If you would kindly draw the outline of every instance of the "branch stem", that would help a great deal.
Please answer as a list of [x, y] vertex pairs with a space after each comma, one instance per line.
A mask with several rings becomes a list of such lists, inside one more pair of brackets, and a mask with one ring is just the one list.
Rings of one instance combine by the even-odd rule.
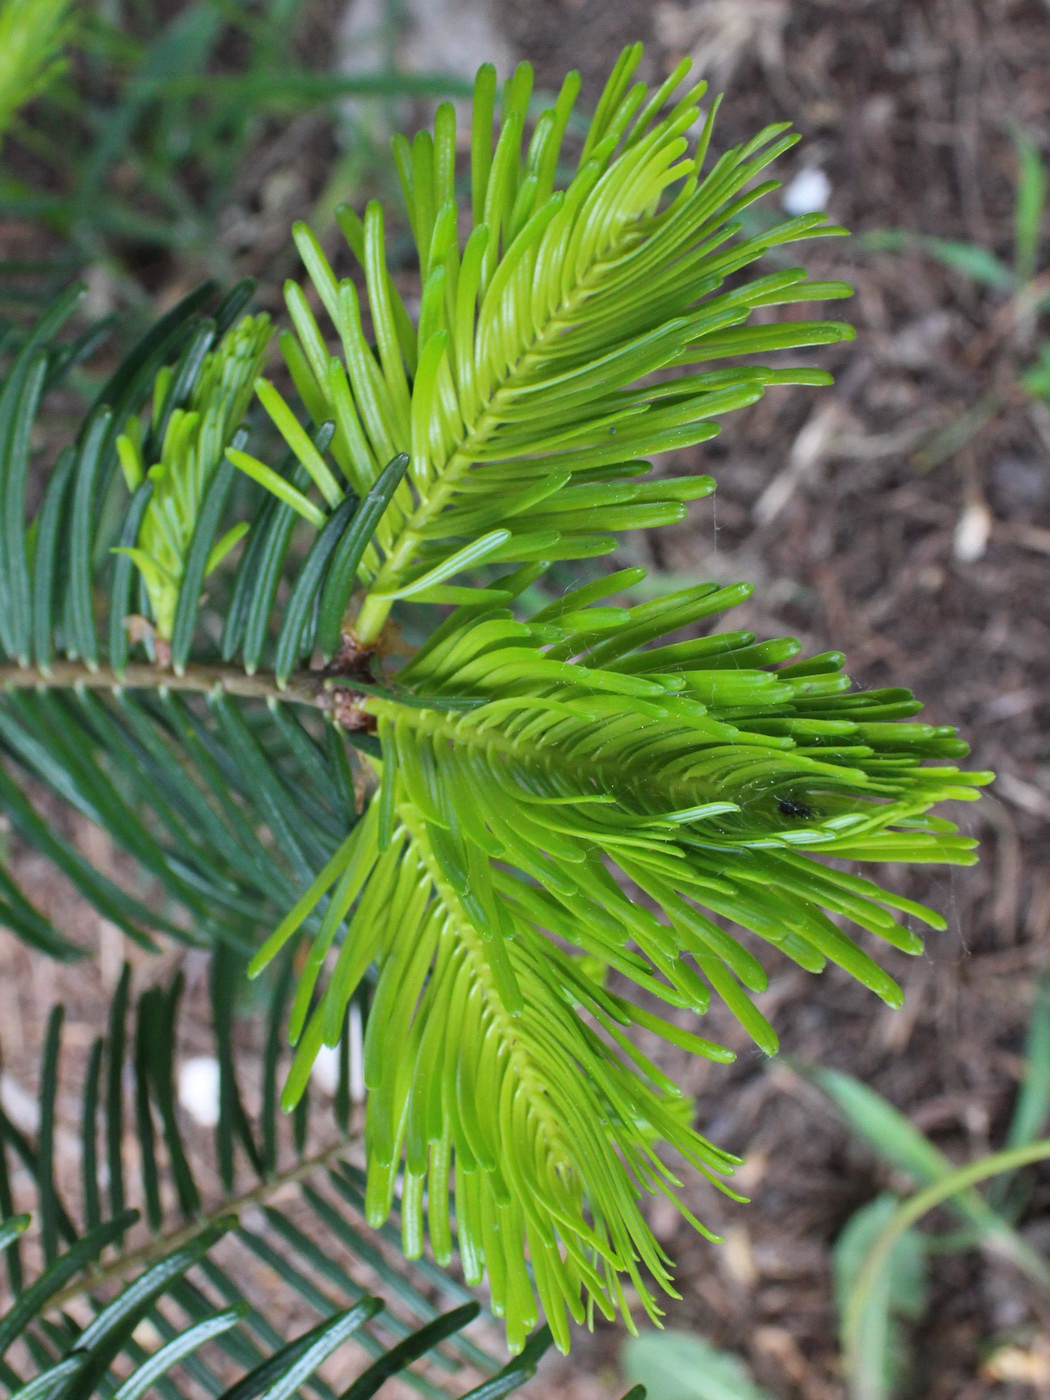
[[238, 1217], [250, 1207], [264, 1205], [283, 1188], [301, 1182], [351, 1150], [361, 1139], [360, 1123], [351, 1132], [311, 1157], [299, 1160], [293, 1167], [265, 1178], [236, 1198], [217, 1203], [215, 1207], [186, 1223], [153, 1238], [142, 1246], [82, 1275], [47, 1302], [48, 1311], [60, 1308], [71, 1300], [111, 1282], [123, 1280], [139, 1269], [143, 1269], [189, 1242], [210, 1225], [225, 1217]]
[[93, 669], [82, 661], [59, 660], [46, 667], [0, 665], [0, 690], [63, 688], [81, 688], [116, 691], [124, 689], [192, 692], [202, 694], [218, 691], [239, 697], [304, 705], [330, 713], [336, 708], [337, 692], [342, 712], [365, 698], [339, 677], [311, 671], [298, 672], [290, 676], [282, 688], [270, 674], [249, 675], [235, 666], [190, 665], [180, 674], [145, 663], [130, 663], [120, 675], [105, 667]]

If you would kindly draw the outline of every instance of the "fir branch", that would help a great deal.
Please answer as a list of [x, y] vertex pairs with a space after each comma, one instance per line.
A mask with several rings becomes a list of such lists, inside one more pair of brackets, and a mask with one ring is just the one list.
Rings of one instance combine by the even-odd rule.
[[362, 1139], [359, 1125], [355, 1131], [309, 1157], [297, 1159], [288, 1167], [258, 1182], [238, 1195], [219, 1202], [213, 1209], [200, 1212], [192, 1221], [164, 1230], [138, 1248], [125, 1250], [110, 1261], [91, 1268], [49, 1300], [49, 1309], [59, 1310], [72, 1300], [115, 1283], [123, 1283], [141, 1269], [145, 1269], [187, 1244], [204, 1230], [230, 1219], [236, 1222], [243, 1213], [253, 1207], [264, 1206], [288, 1187], [306, 1181], [320, 1171], [338, 1161]]
[[197, 663], [187, 666], [181, 673], [145, 663], [130, 662], [119, 674], [106, 667], [93, 667], [78, 660], [57, 660], [45, 668], [32, 666], [0, 665], [0, 691], [67, 689], [97, 690], [118, 693], [124, 690], [199, 694], [204, 695], [224, 694], [239, 698], [310, 707], [330, 715], [348, 729], [367, 727], [362, 706], [366, 694], [344, 678], [310, 670], [293, 673], [281, 686], [271, 674], [247, 674], [239, 667]]
[[[452, 602], [445, 580], [481, 564], [597, 557], [616, 547], [614, 531], [682, 520], [686, 501], [713, 488], [705, 477], [626, 488], [618, 483], [647, 471], [644, 454], [705, 441], [717, 433], [716, 417], [754, 402], [774, 383], [827, 383], [822, 372], [744, 366], [706, 370], [657, 387], [648, 378], [660, 369], [852, 338], [852, 328], [840, 322], [796, 322], [739, 329], [757, 307], [850, 295], [845, 283], [809, 283], [801, 270], [775, 273], [725, 292], [725, 280], [772, 247], [840, 230], [817, 216], [786, 222], [755, 238], [742, 239], [734, 216], [772, 185], [748, 188], [765, 166], [797, 140], [783, 125], [770, 127], [705, 170], [713, 106], [694, 152], [684, 134], [702, 120], [703, 82], [661, 112], [688, 71], [683, 65], [646, 106], [644, 85], [629, 82], [642, 54], [638, 45], [623, 55], [592, 124], [579, 167], [564, 191], [552, 187], [576, 85], [571, 79], [523, 151], [523, 128], [532, 70], [523, 64], [506, 88], [493, 150], [493, 70], [479, 73], [472, 150], [474, 228], [461, 246], [454, 187], [455, 113], [447, 103], [436, 116], [435, 135], [396, 147], [403, 188], [423, 275], [422, 307], [414, 328], [386, 270], [383, 211], [373, 203], [362, 220], [344, 208], [339, 223], [363, 269], [377, 348], [368, 345], [357, 288], [348, 278], [338, 283], [317, 240], [303, 224], [294, 231], [305, 266], [343, 346], [343, 361], [331, 355], [301, 287], [289, 283], [286, 297], [298, 339], [282, 336], [281, 346], [299, 394], [315, 422], [336, 424], [330, 449], [348, 486], [364, 492], [395, 451], [410, 454], [409, 479], [394, 496], [359, 572], [365, 591], [353, 628], [362, 644], [374, 645], [397, 598]], [[343, 488], [317, 454], [304, 450], [303, 431], [271, 384], [259, 398], [330, 509]], [[265, 466], [236, 453], [230, 459], [261, 481]], [[316, 526], [324, 510], [303, 499], [296, 508]]]

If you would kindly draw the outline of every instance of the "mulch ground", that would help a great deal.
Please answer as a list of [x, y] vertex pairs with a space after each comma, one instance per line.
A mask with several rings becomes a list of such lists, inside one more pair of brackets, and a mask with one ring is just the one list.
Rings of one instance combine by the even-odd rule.
[[[842, 649], [860, 685], [904, 684], [919, 693], [931, 722], [959, 724], [978, 766], [1002, 775], [993, 793], [957, 816], [982, 845], [981, 865], [964, 871], [893, 871], [900, 888], [946, 912], [950, 925], [917, 960], [890, 953], [883, 959], [906, 988], [906, 1009], [893, 1013], [839, 973], [813, 978], [774, 962], [765, 1004], [792, 1064], [828, 1064], [870, 1083], [959, 1162], [1001, 1146], [1023, 1067], [1022, 1046], [1036, 983], [1050, 952], [1050, 413], [1018, 389], [1018, 372], [1036, 358], [1039, 326], [919, 252], [876, 253], [861, 239], [817, 243], [804, 256], [816, 275], [847, 277], [858, 290], [844, 312], [858, 327], [857, 342], [813, 357], [838, 372], [834, 390], [781, 390], [728, 422], [720, 440], [664, 465], [709, 470], [719, 481], [717, 497], [694, 508], [690, 524], [631, 545], [638, 559], [675, 577], [753, 580], [757, 593], [732, 621], [764, 635], [795, 634], [812, 650]], [[714, 0], [531, 0], [499, 16], [515, 51], [535, 61], [539, 85], [554, 88], [568, 67], [581, 67], [590, 97], [625, 41], [647, 40], [647, 75], [659, 78], [680, 55], [694, 50], [727, 96], [717, 138], [723, 147], [774, 120], [792, 119], [806, 139], [783, 162], [784, 177], [817, 163], [831, 181], [830, 213], [861, 235], [889, 227], [973, 242], [1010, 258], [1015, 164], [1012, 123], [1050, 155], [1050, 6], [1030, 0]], [[712, 1138], [749, 1159], [742, 1178], [753, 1203], [738, 1207], [693, 1182], [685, 1200], [727, 1243], [713, 1247], [665, 1211], [653, 1212], [655, 1231], [678, 1264], [683, 1300], [668, 1307], [667, 1321], [738, 1352], [778, 1400], [842, 1400], [829, 1250], [851, 1213], [895, 1180], [843, 1127], [816, 1090], [788, 1064], [764, 1062], [713, 1016], [711, 1030], [743, 1051], [732, 1070], [669, 1060], [697, 1102], [698, 1122]], [[911, 1330], [914, 1362], [900, 1400], [1016, 1400], [1050, 1393], [1045, 1304], [1009, 1265], [973, 1250], [936, 1259], [928, 1313]], [[531, 1395], [603, 1400], [623, 1392], [615, 1370], [619, 1333], [601, 1326], [533, 1383]], [[3, 1028], [37, 1021], [36, 1005], [69, 991], [87, 1019], [93, 1002], [67, 975], [8, 950], [0, 983]], [[1022, 1226], [1037, 1248], [1050, 1246], [1050, 1173], [1036, 1178]], [[109, 948], [99, 994], [120, 958]], [[1028, 1381], [999, 1378], [1008, 1366], [1027, 1370]]]

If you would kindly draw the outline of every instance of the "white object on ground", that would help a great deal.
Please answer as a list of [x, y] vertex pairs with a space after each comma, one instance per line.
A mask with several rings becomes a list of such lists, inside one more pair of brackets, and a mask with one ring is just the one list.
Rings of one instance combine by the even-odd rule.
[[[404, 0], [404, 22], [391, 34], [390, 8], [385, 0], [350, 0], [337, 39], [337, 70], [350, 76], [370, 75], [384, 68], [392, 55], [400, 72], [444, 73], [472, 80], [482, 63], [493, 62], [501, 79], [510, 75], [515, 61], [513, 52], [498, 23], [497, 0]], [[367, 129], [375, 141], [383, 142], [391, 133], [385, 126], [392, 106], [356, 98], [345, 101], [344, 112]], [[464, 141], [469, 135], [469, 103], [457, 101], [457, 105]], [[405, 100], [393, 104], [394, 111], [408, 112]]]
[[781, 205], [787, 213], [795, 217], [812, 213], [825, 212], [831, 193], [831, 183], [825, 172], [818, 167], [807, 167], [798, 172], [784, 189], [781, 196]]
[[203, 1127], [213, 1127], [218, 1124], [220, 1113], [220, 1068], [217, 1059], [209, 1056], [195, 1056], [185, 1060], [179, 1065], [177, 1080], [177, 1095], [179, 1104], [196, 1124]]
[[957, 561], [964, 562], [973, 562], [981, 558], [986, 550], [993, 523], [991, 513], [983, 500], [974, 499], [967, 503], [958, 519], [953, 536], [953, 554]]
[[0, 1106], [14, 1125], [24, 1133], [34, 1135], [38, 1132], [40, 1124], [40, 1112], [38, 1100], [20, 1082], [7, 1072], [2, 1072], [0, 1076]]
[[311, 1069], [310, 1078], [320, 1091], [331, 1097], [335, 1095], [339, 1080], [339, 1062], [340, 1056], [338, 1047], [322, 1045]]

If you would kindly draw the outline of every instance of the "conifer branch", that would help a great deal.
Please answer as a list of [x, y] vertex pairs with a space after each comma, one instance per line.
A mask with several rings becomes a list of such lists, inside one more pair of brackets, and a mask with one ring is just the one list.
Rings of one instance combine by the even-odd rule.
[[234, 1197], [221, 1201], [210, 1211], [202, 1211], [190, 1221], [166, 1230], [139, 1247], [121, 1252], [116, 1258], [83, 1274], [50, 1300], [50, 1308], [59, 1309], [73, 1299], [116, 1282], [121, 1282], [185, 1245], [203, 1230], [231, 1217], [235, 1219], [252, 1207], [265, 1206], [288, 1187], [305, 1181], [319, 1171], [337, 1161], [362, 1139], [359, 1124], [354, 1131], [309, 1157], [297, 1160], [287, 1168], [261, 1181]]
[[365, 723], [361, 706], [367, 696], [343, 678], [314, 671], [297, 671], [281, 686], [273, 675], [257, 673], [250, 675], [237, 666], [190, 663], [182, 673], [144, 663], [130, 663], [118, 674], [107, 667], [93, 667], [77, 660], [56, 660], [46, 669], [36, 666], [0, 665], [0, 691], [64, 689], [117, 692], [131, 690], [207, 694], [221, 693], [239, 698], [310, 707], [331, 715], [346, 728], [363, 727], [353, 722], [357, 716]]
[[[653, 95], [633, 79], [642, 55], [635, 45], [617, 63], [564, 189], [556, 189], [578, 79], [571, 77], [527, 137], [532, 75], [524, 64], [498, 93], [494, 69], [479, 72], [472, 129], [470, 210], [459, 206], [455, 108], [395, 154], [423, 284], [414, 318], [387, 268], [383, 209], [337, 214], [361, 277], [340, 279], [305, 224], [292, 231], [328, 327], [297, 282], [285, 287], [291, 325], [277, 339], [301, 409], [265, 376], [270, 324], [237, 288], [207, 320], [195, 320], [208, 288], [168, 314], [110, 381], [76, 441], [54, 464], [36, 520], [25, 509], [32, 428], [71, 293], [55, 305], [15, 356], [0, 395], [12, 426], [0, 448], [0, 702], [0, 803], [20, 836], [43, 848], [85, 895], [142, 942], [144, 927], [236, 943], [257, 976], [284, 948], [301, 975], [287, 1025], [295, 1052], [281, 1101], [296, 1106], [321, 1047], [338, 1045], [353, 996], [365, 1001], [367, 1217], [380, 1225], [401, 1189], [405, 1253], [451, 1260], [455, 1232], [469, 1282], [485, 1279], [516, 1351], [542, 1310], [563, 1349], [573, 1320], [628, 1313], [630, 1295], [655, 1319], [672, 1274], [639, 1206], [645, 1193], [666, 1193], [693, 1223], [663, 1149], [723, 1186], [736, 1161], [697, 1131], [679, 1089], [631, 1038], [638, 1028], [721, 1063], [732, 1053], [650, 1009], [652, 1000], [699, 1017], [721, 1000], [766, 1054], [778, 1039], [753, 998], [765, 989], [767, 949], [813, 973], [837, 963], [892, 1006], [902, 992], [874, 955], [881, 944], [920, 953], [916, 923], [943, 930], [940, 914], [856, 872], [857, 862], [972, 863], [975, 844], [932, 810], [940, 801], [973, 800], [991, 775], [955, 766], [969, 751], [952, 728], [913, 722], [922, 706], [904, 689], [856, 690], [837, 651], [803, 658], [799, 642], [714, 627], [751, 587], [707, 583], [635, 603], [644, 569], [624, 569], [536, 598], [550, 565], [610, 555], [621, 533], [677, 523], [715, 486], [708, 475], [650, 476], [651, 456], [709, 441], [722, 418], [782, 385], [827, 385], [831, 375], [807, 363], [775, 367], [754, 359], [851, 339], [842, 321], [766, 318], [766, 308], [849, 297], [851, 288], [790, 267], [741, 276], [770, 250], [843, 231], [816, 213], [747, 232], [739, 214], [775, 185], [762, 172], [797, 139], [780, 123], [712, 159], [713, 104], [682, 64]], [[111, 833], [157, 881], [175, 914], [165, 926], [54, 840], [17, 784], [26, 773]], [[38, 946], [68, 957], [70, 947], [0, 870], [0, 917]], [[344, 738], [364, 749], [379, 778], [366, 809]], [[408, 657], [388, 642], [404, 603], [421, 642]], [[299, 724], [291, 707], [325, 713], [333, 725]], [[210, 575], [208, 639], [198, 624]]]

